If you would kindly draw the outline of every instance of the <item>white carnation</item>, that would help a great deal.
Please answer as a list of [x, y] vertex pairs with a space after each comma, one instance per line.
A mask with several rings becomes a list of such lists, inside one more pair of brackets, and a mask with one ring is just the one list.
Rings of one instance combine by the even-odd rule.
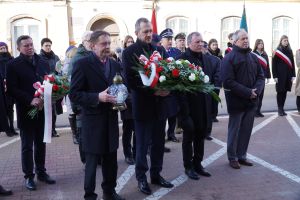
[[180, 60], [176, 60], [176, 64], [180, 65], [181, 64], [182, 64]]
[[204, 77], [204, 83], [208, 83], [209, 82], [209, 78], [206, 74]]
[[159, 81], [162, 82], [166, 80], [166, 77], [163, 75], [159, 77]]
[[172, 57], [168, 57], [167, 60], [169, 61], [173, 61], [175, 59]]
[[194, 81], [195, 79], [196, 78], [194, 73], [191, 73], [189, 77], [188, 77], [190, 81]]
[[186, 63], [191, 64], [188, 60], [185, 60]]
[[201, 76], [204, 76], [205, 74], [202, 70], [200, 73]]

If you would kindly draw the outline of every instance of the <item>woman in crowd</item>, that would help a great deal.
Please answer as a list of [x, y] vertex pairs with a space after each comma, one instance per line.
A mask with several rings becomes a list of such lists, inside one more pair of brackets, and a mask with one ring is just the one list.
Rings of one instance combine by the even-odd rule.
[[[264, 43], [262, 39], [257, 39], [254, 46], [253, 52], [257, 57], [264, 73], [264, 76], [266, 80], [266, 83], [268, 83], [271, 76], [269, 65], [269, 61], [268, 56], [264, 49]], [[265, 116], [261, 113], [262, 99], [263, 101], [264, 92], [264, 88], [259, 96], [259, 100], [256, 112], [256, 117], [263, 117]]]
[[[125, 158], [125, 162], [130, 165], [131, 165], [135, 164], [136, 146], [135, 142], [136, 144], [134, 129], [134, 121], [132, 115], [132, 105], [130, 92], [129, 90], [129, 95], [127, 99], [126, 100], [127, 109], [121, 112], [121, 118], [123, 122], [123, 128], [122, 126], [123, 131], [122, 140], [123, 147], [123, 151]], [[123, 50], [125, 49], [134, 43], [133, 37], [129, 35], [127, 35], [124, 40], [123, 46]], [[122, 73], [122, 74], [124, 78], [124, 69]], [[131, 145], [131, 140], [133, 140], [133, 145]], [[125, 83], [126, 85], [126, 80]]]
[[[9, 137], [11, 137], [19, 134], [15, 131], [14, 124], [14, 107], [15, 101], [11, 96], [6, 93], [5, 92], [7, 111], [7, 116], [9, 124], [9, 128], [10, 129], [6, 130], [6, 135]], [[5, 85], [6, 73], [6, 65], [9, 61], [13, 59], [13, 58], [8, 51], [8, 47], [6, 43], [2, 42], [0, 42], [0, 75], [1, 73], [3, 80], [4, 78], [4, 83]]]
[[289, 43], [288, 37], [286, 35], [282, 35], [284, 36], [281, 36], [279, 44], [274, 53], [272, 61], [272, 72], [274, 80], [276, 83], [277, 100], [278, 110], [278, 114], [279, 116], [283, 116], [287, 115], [284, 110], [284, 106], [286, 98], [287, 92], [287, 91], [291, 91], [292, 84], [294, 79], [295, 79], [295, 68], [293, 54], [292, 50]]
[[211, 54], [221, 59], [222, 60], [223, 58], [221, 50], [218, 47], [218, 43], [216, 39], [210, 39], [208, 45], [208, 50], [210, 53]]

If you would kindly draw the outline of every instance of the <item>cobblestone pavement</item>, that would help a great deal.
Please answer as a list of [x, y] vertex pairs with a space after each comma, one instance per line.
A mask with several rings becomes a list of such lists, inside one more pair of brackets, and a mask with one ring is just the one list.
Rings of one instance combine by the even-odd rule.
[[[134, 172], [134, 166], [128, 166], [124, 161], [121, 143], [118, 152], [118, 160], [119, 166], [117, 191], [128, 200], [138, 200], [142, 199], [153, 200], [161, 199], [166, 200], [300, 200], [300, 116], [295, 112], [289, 112], [288, 117], [278, 117], [276, 113], [267, 113], [264, 118], [256, 118], [248, 153], [248, 158], [256, 164], [252, 167], [243, 167], [239, 170], [235, 170], [229, 167], [226, 155], [226, 141], [228, 116], [221, 116], [218, 123], [214, 123], [212, 136], [214, 137], [214, 141], [206, 141], [204, 165], [213, 177], [201, 177], [199, 181], [189, 180], [184, 174], [182, 159], [181, 143], [166, 142], [166, 146], [171, 148], [171, 153], [165, 154], [164, 163], [162, 174], [167, 180], [171, 180], [176, 186], [171, 189], [165, 189], [149, 184], [154, 193], [150, 197], [138, 192]], [[37, 191], [30, 192], [24, 186], [24, 181], [21, 167], [20, 148], [20, 141], [18, 137], [8, 138], [2, 133], [0, 137], [0, 182], [4, 187], [13, 189], [14, 195], [10, 197], [1, 197], [1, 200], [74, 200], [83, 199], [83, 186], [84, 168], [79, 159], [78, 146], [73, 144], [69, 129], [61, 129], [60, 133], [61, 137], [53, 139], [52, 143], [47, 145], [47, 154], [46, 165], [48, 173], [58, 181], [56, 185], [47, 185], [37, 181]], [[96, 190], [100, 200], [102, 195], [101, 186], [101, 167], [97, 171], [97, 185]], [[177, 138], [182, 139], [182, 135], [178, 134]]]

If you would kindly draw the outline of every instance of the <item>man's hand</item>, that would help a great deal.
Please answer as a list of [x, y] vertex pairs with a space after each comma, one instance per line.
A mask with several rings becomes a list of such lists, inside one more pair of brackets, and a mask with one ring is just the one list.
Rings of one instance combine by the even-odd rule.
[[252, 93], [250, 97], [250, 99], [255, 99], [257, 97], [256, 90], [258, 89], [252, 89], [251, 93], [252, 91]]
[[116, 103], [116, 97], [108, 94], [107, 91], [108, 91], [108, 87], [107, 89], [103, 91], [100, 93], [99, 92], [98, 98], [99, 96], [99, 101], [102, 102]]
[[274, 82], [277, 83], [278, 83], [278, 78], [274, 78]]
[[32, 102], [31, 100], [31, 105], [35, 107], [38, 107], [40, 111], [43, 107], [43, 103], [44, 104], [43, 100], [39, 98], [33, 98]]
[[154, 95], [159, 96], [160, 96], [164, 97], [169, 95], [171, 93], [169, 91], [163, 90], [157, 90], [154, 94]]

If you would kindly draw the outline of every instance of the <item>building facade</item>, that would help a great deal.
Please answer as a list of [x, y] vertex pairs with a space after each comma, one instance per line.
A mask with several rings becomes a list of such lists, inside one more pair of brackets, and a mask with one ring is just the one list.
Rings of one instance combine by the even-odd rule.
[[[127, 35], [135, 36], [134, 31], [134, 25], [136, 20], [140, 17], [145, 17], [151, 19], [152, 8], [153, 4], [153, 0], [0, 0], [0, 41], [7, 42], [14, 56], [18, 54], [16, 47], [16, 41], [17, 37], [23, 34], [28, 34], [33, 38], [35, 47], [38, 53], [40, 48], [40, 40], [44, 37], [49, 37], [53, 42], [53, 49], [58, 55], [63, 56], [65, 51], [70, 43], [80, 43], [82, 33], [87, 30], [103, 29], [111, 33], [112, 37], [112, 44], [113, 48], [121, 46], [123, 38]], [[206, 41], [212, 38], [216, 38], [222, 50], [226, 49], [227, 35], [235, 30], [239, 29], [240, 22], [243, 9], [244, 0], [157, 0], [155, 6], [157, 23], [159, 32], [168, 27], [173, 29], [175, 34], [179, 32], [183, 32], [188, 33], [194, 31], [200, 31]], [[248, 27], [251, 47], [253, 47], [255, 40], [258, 38], [264, 39], [266, 52], [271, 55], [272, 50], [277, 46], [281, 35], [285, 34], [289, 36], [291, 46], [294, 51], [300, 48], [300, 0], [264, 0], [245, 0]]]

